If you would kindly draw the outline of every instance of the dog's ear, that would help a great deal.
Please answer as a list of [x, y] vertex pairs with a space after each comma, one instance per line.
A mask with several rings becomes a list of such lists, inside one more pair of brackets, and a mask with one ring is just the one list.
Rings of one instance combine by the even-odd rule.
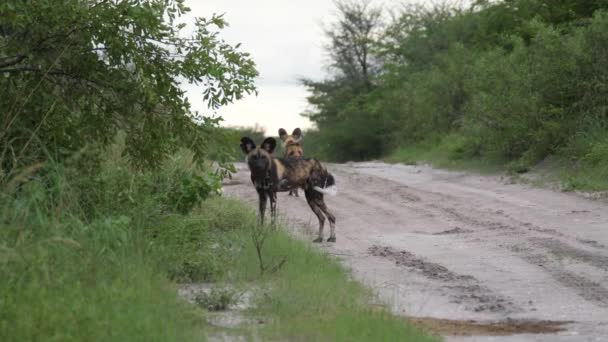
[[278, 132], [279, 132], [279, 136], [282, 141], [286, 141], [285, 140], [287, 137], [287, 133], [285, 129], [281, 128], [280, 128]]
[[256, 146], [254, 142], [251, 138], [247, 137], [242, 137], [240, 141], [242, 141], [241, 142], [240, 146], [242, 151], [246, 154], [247, 154], [256, 148]]
[[301, 141], [302, 137], [302, 132], [300, 128], [295, 128], [292, 134], [292, 135], [295, 139], [295, 143], [299, 143]]
[[276, 140], [270, 136], [263, 141], [261, 148], [265, 150], [269, 153], [272, 154], [274, 150], [276, 147]]

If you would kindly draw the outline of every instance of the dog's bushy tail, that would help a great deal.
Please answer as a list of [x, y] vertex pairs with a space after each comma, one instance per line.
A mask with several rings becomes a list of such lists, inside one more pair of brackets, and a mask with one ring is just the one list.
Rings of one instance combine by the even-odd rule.
[[311, 180], [313, 187], [313, 189], [324, 194], [335, 196], [338, 192], [334, 176], [318, 161], [314, 160], [315, 164], [311, 172]]

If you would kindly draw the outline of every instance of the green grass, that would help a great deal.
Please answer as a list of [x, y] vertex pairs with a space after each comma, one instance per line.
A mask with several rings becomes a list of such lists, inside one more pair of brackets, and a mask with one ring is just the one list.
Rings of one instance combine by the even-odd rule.
[[568, 191], [580, 190], [585, 191], [604, 191], [608, 190], [608, 161], [602, 164], [604, 165], [593, 166], [573, 167], [563, 168], [560, 172], [560, 178], [564, 185], [564, 189]]
[[4, 341], [107, 341], [111, 340], [138, 341], [189, 341], [200, 340], [203, 332], [202, 313], [193, 310], [177, 297], [175, 287], [159, 269], [159, 265], [153, 256], [145, 252], [136, 232], [124, 218], [102, 220], [86, 223], [76, 219], [55, 220], [50, 217], [28, 212], [21, 223], [18, 218], [0, 225], [0, 339]]
[[583, 190], [598, 191], [608, 190], [608, 133], [604, 130], [599, 129], [579, 136], [571, 142], [569, 149], [565, 150], [563, 154], [579, 156], [580, 157], [574, 162], [566, 159], [561, 163], [568, 166], [561, 169], [560, 176], [563, 179], [567, 189], [575, 190], [579, 189]]
[[438, 138], [433, 138], [413, 144], [398, 147], [391, 152], [384, 160], [392, 163], [403, 163], [409, 165], [415, 165], [421, 163], [426, 163], [435, 167], [456, 170], [472, 170], [484, 174], [493, 174], [505, 169], [507, 164], [498, 158], [482, 158], [469, 154], [463, 145], [466, 143], [460, 136], [452, 135], [442, 139]]

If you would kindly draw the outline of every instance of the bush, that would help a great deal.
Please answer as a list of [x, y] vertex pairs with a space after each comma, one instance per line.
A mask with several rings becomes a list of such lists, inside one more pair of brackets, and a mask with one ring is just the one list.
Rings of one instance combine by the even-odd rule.
[[555, 29], [538, 24], [538, 33], [529, 46], [517, 39], [513, 41], [514, 49], [509, 53], [498, 49], [488, 53], [478, 60], [475, 69], [480, 71], [472, 81], [469, 90], [471, 97], [468, 107], [467, 124], [462, 128], [466, 131], [470, 127], [478, 127], [477, 131], [484, 143], [484, 154], [496, 154], [512, 160], [524, 157], [531, 162], [535, 162], [554, 152], [556, 147], [565, 142], [572, 129], [572, 120], [571, 109], [566, 106], [576, 95], [578, 91], [575, 85], [580, 73], [578, 60], [582, 54], [582, 48], [576, 40], [564, 38]]

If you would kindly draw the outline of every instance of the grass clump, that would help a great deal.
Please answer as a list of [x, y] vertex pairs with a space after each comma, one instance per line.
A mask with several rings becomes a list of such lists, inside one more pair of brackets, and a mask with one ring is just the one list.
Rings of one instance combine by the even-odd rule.
[[201, 307], [207, 310], [212, 311], [220, 311], [228, 309], [229, 306], [238, 303], [238, 296], [236, 292], [230, 289], [224, 288], [213, 288], [211, 291], [199, 293], [195, 298], [195, 302]]

